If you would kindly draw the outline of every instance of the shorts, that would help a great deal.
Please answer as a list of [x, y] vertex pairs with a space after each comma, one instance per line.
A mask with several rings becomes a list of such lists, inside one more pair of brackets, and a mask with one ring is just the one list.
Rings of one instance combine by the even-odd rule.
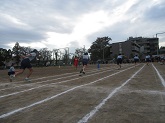
[[26, 59], [23, 59], [21, 63], [20, 69], [32, 68], [32, 64], [31, 66], [30, 61], [27, 57]]
[[150, 62], [150, 59], [148, 58], [146, 58], [146, 62]]
[[87, 65], [88, 63], [88, 59], [83, 59], [82, 63], [84, 64], [82, 65]]
[[117, 60], [117, 65], [122, 64], [122, 60], [123, 59], [119, 58]]
[[14, 75], [15, 73], [15, 71], [10, 71], [12, 72], [8, 72], [9, 77], [10, 75]]
[[134, 61], [135, 63], [139, 61], [139, 59], [134, 59]]

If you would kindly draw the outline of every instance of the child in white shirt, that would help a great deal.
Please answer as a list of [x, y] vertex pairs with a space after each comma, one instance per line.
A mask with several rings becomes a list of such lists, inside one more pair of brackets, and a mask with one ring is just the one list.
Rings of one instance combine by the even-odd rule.
[[15, 72], [14, 63], [12, 63], [8, 71], [8, 75], [10, 76], [10, 81], [11, 83], [14, 76], [15, 78]]

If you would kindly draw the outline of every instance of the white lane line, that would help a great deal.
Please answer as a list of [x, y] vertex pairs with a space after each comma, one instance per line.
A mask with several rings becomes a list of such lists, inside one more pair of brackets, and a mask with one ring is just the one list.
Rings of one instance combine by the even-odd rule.
[[0, 119], [10, 116], [16, 113], [21, 111], [32, 107], [48, 101], [57, 97], [64, 94], [74, 90], [81, 87], [93, 84], [94, 83], [101, 81], [115, 75], [125, 71], [129, 69], [134, 68], [134, 66], [129, 68], [128, 68], [124, 70], [120, 70], [120, 71], [107, 76], [94, 81], [89, 83], [77, 86], [67, 90], [51, 97], [49, 97], [45, 99], [32, 104], [21, 108], [16, 109], [10, 112], [0, 115]]
[[[71, 74], [76, 74], [79, 72], [74, 72], [70, 73], [66, 73], [58, 75], [55, 75], [43, 77], [34, 79], [31, 80], [39, 80], [43, 79], [56, 77], [61, 76], [63, 76]], [[12, 82], [9, 82], [7, 83], [0, 84], [0, 86], [4, 86], [12, 84], [10, 83]], [[89, 69], [89, 71], [98, 71], [98, 69], [96, 68], [93, 68]], [[23, 81], [19, 81], [17, 82], [13, 82], [11, 83], [14, 84], [19, 84], [21, 82], [25, 82]], [[108, 67], [103, 67], [101, 68], [99, 69], [101, 70], [103, 70]], [[129, 65], [124, 65], [127, 66]], [[113, 67], [114, 67], [114, 66], [113, 65]]]
[[122, 89], [122, 92], [125, 93], [130, 93], [134, 92], [144, 94], [148, 94], [146, 95], [152, 94], [150, 95], [157, 94], [157, 95], [160, 94], [165, 95], [165, 90], [160, 91], [156, 90], [138, 90], [132, 89], [134, 90], [130, 89], [126, 88], [127, 89]]
[[162, 76], [161, 76], [159, 72], [153, 64], [152, 65], [154, 68], [157, 74], [160, 79], [163, 86], [165, 87], [165, 81]]
[[114, 89], [114, 91], [111, 91], [113, 92], [109, 94], [107, 98], [106, 98], [98, 105], [91, 111], [89, 112], [91, 113], [86, 114], [82, 119], [77, 122], [80, 123], [86, 123], [99, 109], [104, 105], [106, 101], [110, 99], [115, 93], [128, 83], [131, 79], [135, 77], [135, 75], [136, 75], [142, 70], [145, 65], [141, 68], [134, 74], [126, 81], [120, 86]]
[[[34, 79], [31, 80], [40, 80], [42, 79], [55, 77], [66, 75], [71, 74], [73, 73], [66, 73], [64, 74], [56, 75], [43, 77]], [[11, 84], [11, 82], [7, 83], [0, 84], [0, 86], [3, 86]], [[23, 81], [19, 81], [17, 82], [12, 82], [12, 84], [17, 84], [21, 82], [25, 82]], [[74, 71], [74, 73], [75, 73], [75, 72]]]
[[[21, 93], [27, 92], [32, 90], [36, 89], [50, 85], [54, 85], [63, 83], [75, 80], [79, 79], [81, 78], [75, 78], [73, 79], [66, 80], [59, 82], [55, 83], [51, 83], [43, 85], [28, 89], [21, 91], [16, 92], [4, 95], [2, 95], [1, 94], [0, 99], [6, 97], [14, 95]], [[108, 70], [106, 71], [98, 72], [93, 74], [84, 76], [85, 77], [96, 75], [102, 73], [109, 72], [107, 71], [111, 71], [113, 70]], [[57, 79], [53, 79], [40, 82], [41, 83], [47, 82], [50, 81], [57, 80], [60, 78], [55, 78]], [[75, 75], [71, 75], [73, 76], [77, 76], [79, 74]], [[67, 77], [62, 77], [65, 78], [69, 78]], [[69, 77], [71, 77], [70, 75]]]
[[[40, 83], [44, 83], [49, 81], [59, 80], [59, 79], [69, 78], [69, 77], [76, 76], [80, 74], [77, 74], [77, 72], [73, 72], [73, 73], [66, 73], [67, 74], [55, 75], [56, 76], [42, 77], [42, 78], [32, 79], [32, 80], [40, 80], [40, 79], [44, 79], [44, 78], [58, 77], [59, 76], [60, 77], [60, 76], [64, 76], [65, 75], [65, 77], [57, 78], [56, 79], [45, 80], [46, 81], [36, 82], [36, 83], [30, 83], [30, 84], [20, 85], [20, 86], [14, 86], [14, 87], [4, 88], [4, 89], [0, 89], [0, 91], [3, 91], [8, 89], [18, 88], [23, 86], [32, 85], [32, 84], [40, 84]], [[94, 69], [94, 70], [90, 70], [89, 72], [91, 73], [91, 72], [94, 72], [99, 70]], [[68, 75], [68, 74], [74, 74], [74, 75], [71, 75], [71, 76], [66, 76], [66, 75]], [[104, 70], [109, 70], [109, 69], [104, 69]], [[24, 81], [21, 81], [19, 83]], [[16, 84], [16, 83], [13, 83], [13, 84]], [[74, 73], [76, 73], [75, 75]], [[106, 72], [106, 71], [105, 71]], [[18, 82], [17, 82], [18, 83]], [[11, 84], [11, 83], [10, 83]]]
[[[73, 78], [75, 79], [66, 80], [59, 82], [55, 83], [51, 83], [43, 85], [28, 89], [21, 91], [8, 94], [0, 96], [0, 99], [6, 97], [14, 95], [21, 93], [30, 91], [36, 89], [49, 85], [53, 85], [67, 82], [79, 79], [81, 78]], [[40, 82], [41, 83], [42, 83], [46, 82], [60, 79], [61, 78], [55, 78], [57, 79], [53, 79]], [[102, 72], [101, 72], [90, 75], [85, 76], [85, 77], [94, 75], [106, 72], [108, 71], [104, 71]], [[73, 76], [77, 76], [79, 74], [75, 75], [71, 75]], [[65, 78], [69, 78], [67, 77], [62, 77]], [[110, 71], [112, 70], [107, 70]], [[71, 77], [70, 75], [69, 77]]]

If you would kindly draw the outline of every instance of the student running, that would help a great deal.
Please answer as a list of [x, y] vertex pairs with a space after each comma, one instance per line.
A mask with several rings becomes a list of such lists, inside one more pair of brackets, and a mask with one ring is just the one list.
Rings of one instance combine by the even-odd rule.
[[30, 77], [33, 71], [33, 70], [32, 66], [30, 62], [35, 58], [37, 54], [37, 50], [35, 49], [30, 53], [26, 55], [27, 56], [21, 55], [21, 56], [23, 59], [21, 62], [20, 70], [19, 71], [15, 73], [15, 77], [16, 76], [23, 73], [26, 68], [29, 69], [29, 73], [27, 75], [25, 79], [25, 81], [30, 81], [29, 77]]
[[88, 53], [87, 52], [83, 54], [85, 55], [82, 56], [82, 61], [83, 67], [80, 71], [80, 73], [86, 74], [85, 73], [85, 72], [89, 59]]
[[135, 67], [138, 61], [139, 63], [139, 59], [138, 55], [135, 55], [134, 57], [134, 61]]
[[123, 57], [119, 52], [119, 55], [117, 57], [117, 65], [120, 67], [118, 69], [122, 68], [121, 67]]
[[145, 60], [147, 65], [149, 65], [150, 59], [150, 55], [146, 55]]
[[79, 60], [77, 56], [75, 56], [74, 61], [74, 65], [77, 71], [77, 69]]

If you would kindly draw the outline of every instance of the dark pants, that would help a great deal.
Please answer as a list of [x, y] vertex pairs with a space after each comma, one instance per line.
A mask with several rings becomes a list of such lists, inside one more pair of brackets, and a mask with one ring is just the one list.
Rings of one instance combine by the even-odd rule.
[[26, 59], [23, 59], [21, 63], [20, 69], [32, 68], [32, 64], [31, 66], [30, 61], [27, 57]]
[[117, 60], [117, 65], [122, 64], [122, 60], [123, 59], [119, 58]]
[[9, 72], [8, 73], [9, 77], [10, 75], [14, 75], [16, 73], [13, 71]]

